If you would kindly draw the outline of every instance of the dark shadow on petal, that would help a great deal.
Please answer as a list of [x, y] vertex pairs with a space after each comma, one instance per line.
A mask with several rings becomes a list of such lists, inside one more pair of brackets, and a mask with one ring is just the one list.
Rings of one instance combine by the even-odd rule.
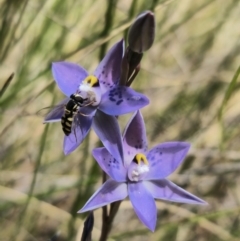
[[93, 127], [96, 133], [106, 148], [114, 158], [120, 161], [124, 160], [123, 159], [122, 138], [119, 126], [116, 117], [112, 116], [110, 116], [98, 110], [97, 111], [93, 120]]
[[111, 48], [98, 66], [94, 73], [95, 76], [99, 79], [102, 92], [103, 93], [104, 93], [115, 84], [119, 81], [121, 73], [121, 63], [124, 51], [124, 41], [122, 40], [117, 43]]

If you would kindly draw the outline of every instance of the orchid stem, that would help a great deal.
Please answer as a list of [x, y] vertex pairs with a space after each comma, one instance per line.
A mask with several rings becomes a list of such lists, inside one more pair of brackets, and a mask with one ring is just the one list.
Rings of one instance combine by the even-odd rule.
[[135, 69], [134, 71], [128, 80], [127, 84], [125, 85], [130, 86], [131, 85], [133, 81], [136, 77], [140, 70], [140, 63]]
[[116, 215], [121, 203], [121, 201], [119, 201], [112, 203], [110, 206], [110, 213], [109, 215], [105, 215], [107, 212], [107, 206], [105, 206], [105, 210], [103, 207], [103, 219], [101, 235], [99, 241], [106, 241], [111, 230], [113, 221]]
[[[116, 215], [121, 203], [121, 201], [119, 201], [112, 203], [110, 206], [109, 215], [108, 212], [107, 206], [103, 206], [102, 209], [102, 226], [101, 235], [99, 241], [106, 241], [111, 230], [113, 221]], [[106, 181], [107, 177], [106, 173], [104, 172], [103, 171], [102, 178], [103, 183]]]
[[[107, 239], [108, 234], [109, 230], [108, 232], [107, 227], [108, 213], [107, 206], [103, 206], [102, 209], [102, 226], [101, 235], [99, 241], [103, 241]], [[103, 170], [102, 175], [102, 183], [106, 183], [105, 182], [107, 178], [106, 174]]]

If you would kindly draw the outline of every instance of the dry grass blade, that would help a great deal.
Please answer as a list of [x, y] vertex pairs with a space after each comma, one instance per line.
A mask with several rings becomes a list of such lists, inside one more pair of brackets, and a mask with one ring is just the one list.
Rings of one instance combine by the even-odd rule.
[[0, 91], [0, 99], [4, 93], [9, 86], [11, 81], [12, 81], [13, 77], [14, 77], [14, 73], [13, 72], [5, 82], [3, 86]]

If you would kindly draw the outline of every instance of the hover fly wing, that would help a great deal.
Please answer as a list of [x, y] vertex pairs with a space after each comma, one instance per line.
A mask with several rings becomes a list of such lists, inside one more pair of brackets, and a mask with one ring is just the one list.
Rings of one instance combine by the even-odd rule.
[[92, 124], [92, 120], [94, 115], [96, 111], [96, 108], [91, 106], [86, 106], [88, 107], [82, 107], [80, 108], [78, 113], [74, 116], [74, 120], [73, 120], [71, 132], [69, 136], [65, 136], [64, 140], [64, 144], [63, 148], [66, 155], [69, 154], [77, 148], [82, 142], [88, 133]]
[[[65, 99], [61, 101], [58, 105], [53, 107], [50, 111], [51, 112], [48, 112], [44, 119], [44, 123], [55, 122], [56, 122], [60, 121], [62, 116], [63, 116], [65, 107], [69, 100], [69, 98], [65, 98]], [[45, 109], [47, 109], [46, 107]]]

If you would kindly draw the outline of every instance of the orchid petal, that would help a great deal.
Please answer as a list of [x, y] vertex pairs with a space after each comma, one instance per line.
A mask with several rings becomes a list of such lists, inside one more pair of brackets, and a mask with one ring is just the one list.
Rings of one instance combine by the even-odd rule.
[[122, 86], [117, 86], [106, 92], [102, 97], [99, 107], [99, 109], [109, 115], [120, 115], [135, 111], [149, 104], [149, 102], [148, 98], [144, 95], [135, 91], [132, 89], [128, 87]]
[[142, 115], [138, 110], [133, 116], [127, 125], [124, 132], [123, 137], [123, 141], [124, 157], [125, 165], [128, 166], [133, 159], [136, 154], [139, 153], [145, 153], [147, 150], [147, 142], [146, 131], [144, 121]]
[[126, 198], [128, 194], [127, 189], [127, 184], [125, 183], [119, 183], [111, 179], [109, 179], [99, 188], [87, 202], [82, 209], [77, 212], [80, 213], [99, 208], [100, 207], [110, 204], [110, 203], [125, 199]]
[[102, 92], [102, 94], [106, 92], [113, 84], [117, 84], [120, 78], [121, 72], [121, 63], [124, 52], [124, 42], [125, 41], [121, 40], [112, 47], [105, 56], [98, 66], [94, 73], [95, 76], [99, 79]]
[[65, 95], [69, 97], [72, 94], [76, 92], [81, 82], [85, 79], [88, 74], [86, 70], [80, 66], [79, 65], [67, 62], [54, 62], [56, 63], [52, 63], [52, 73], [55, 80], [57, 84], [60, 89]]
[[144, 184], [147, 189], [152, 195], [154, 198], [168, 201], [182, 203], [195, 204], [206, 205], [207, 203], [201, 199], [186, 191], [167, 179], [161, 179], [163, 180], [145, 181], [144, 180]]
[[60, 121], [62, 117], [64, 114], [65, 105], [68, 103], [69, 99], [70, 98], [66, 98], [59, 103], [48, 113], [44, 119], [44, 123], [56, 122]]
[[72, 130], [69, 136], [65, 136], [64, 141], [63, 147], [65, 155], [69, 154], [75, 150], [82, 142], [88, 133], [92, 124], [92, 122], [93, 116], [96, 110], [95, 108], [89, 107], [82, 107], [80, 111], [82, 111], [81, 112], [75, 115], [74, 120], [72, 124]]
[[185, 157], [190, 147], [190, 144], [185, 142], [166, 142], [168, 143], [163, 143], [156, 146], [153, 149], [148, 152], [147, 156], [148, 162], [149, 160], [150, 169], [149, 173], [146, 175], [145, 180], [151, 180], [162, 179], [166, 177], [176, 170], [176, 169], [181, 163]]
[[93, 127], [100, 140], [101, 140], [103, 144], [110, 153], [112, 155], [113, 155], [116, 160], [120, 161], [124, 160], [123, 159], [122, 139], [120, 129], [116, 118], [113, 116], [106, 115], [106, 114], [98, 110], [95, 115], [94, 119], [93, 120]]
[[124, 167], [122, 161], [119, 161], [115, 159], [114, 158], [107, 150], [106, 148], [95, 148], [92, 153], [94, 157], [97, 161], [100, 166], [110, 177], [116, 181], [121, 182], [125, 182], [126, 180], [127, 175], [127, 171]]
[[137, 215], [143, 224], [145, 225], [153, 232], [155, 229], [157, 217], [157, 211], [155, 202], [153, 197], [152, 196], [145, 187], [142, 182], [134, 182], [128, 184], [128, 192], [130, 200]]

